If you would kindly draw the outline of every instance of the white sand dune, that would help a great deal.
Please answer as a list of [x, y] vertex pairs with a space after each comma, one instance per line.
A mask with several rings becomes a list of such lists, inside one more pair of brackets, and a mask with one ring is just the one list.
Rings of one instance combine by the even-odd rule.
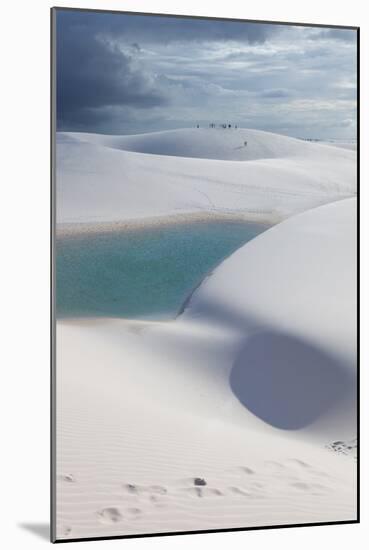
[[[241, 401], [258, 410], [259, 415], [285, 428], [308, 426], [309, 431], [321, 439], [348, 438], [356, 432], [356, 407], [355, 403], [356, 371], [356, 249], [356, 199], [348, 199], [312, 210], [283, 222], [253, 240], [226, 259], [188, 300], [182, 319], [213, 323], [240, 333], [244, 341], [232, 375], [232, 383]], [[267, 392], [262, 401], [257, 387]], [[245, 370], [243, 365], [254, 365]]]
[[[324, 447], [334, 441], [355, 438], [355, 302], [355, 199], [347, 199], [300, 214], [270, 229], [237, 251], [216, 269], [191, 296], [178, 320], [164, 323], [101, 319], [57, 322], [57, 405], [58, 441], [57, 537], [61, 538], [129, 534], [345, 520], [356, 518], [355, 463], [351, 456], [341, 456]], [[76, 149], [95, 147], [96, 156], [110, 154], [122, 163], [122, 152], [80, 143]], [[140, 160], [131, 156], [132, 164], [149, 163], [146, 156]], [[73, 158], [64, 161], [63, 171], [70, 160], [75, 175], [76, 165]]]
[[[66, 134], [74, 138], [87, 143], [100, 145], [115, 149], [140, 153], [181, 157], [220, 160], [235, 160], [240, 161], [281, 158], [300, 157], [305, 155], [316, 156], [316, 142], [309, 142], [274, 133], [251, 129], [228, 129], [187, 128], [181, 129], [126, 136], [80, 133]], [[330, 152], [325, 151], [329, 157]]]
[[136, 136], [103, 136], [95, 134], [59, 133], [57, 139], [57, 225], [75, 223], [88, 224], [114, 222], [184, 215], [229, 215], [274, 223], [307, 209], [355, 195], [356, 191], [356, 152], [255, 130], [184, 129]]

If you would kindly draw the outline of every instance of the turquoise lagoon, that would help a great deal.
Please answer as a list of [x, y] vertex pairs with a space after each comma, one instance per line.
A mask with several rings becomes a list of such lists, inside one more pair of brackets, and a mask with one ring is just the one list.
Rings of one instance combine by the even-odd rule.
[[237, 249], [267, 228], [260, 224], [230, 221], [182, 223], [106, 233], [61, 237], [56, 240], [56, 300], [57, 318], [80, 317], [103, 317], [166, 319], [175, 317], [188, 296], [207, 274]]

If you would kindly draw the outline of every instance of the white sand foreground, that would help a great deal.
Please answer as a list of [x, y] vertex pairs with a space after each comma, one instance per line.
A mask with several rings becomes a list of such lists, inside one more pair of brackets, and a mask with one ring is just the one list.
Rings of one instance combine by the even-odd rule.
[[[347, 520], [356, 519], [355, 459], [330, 451], [325, 446], [336, 440], [349, 441], [355, 437], [356, 253], [356, 199], [346, 199], [294, 216], [262, 234], [229, 257], [200, 286], [189, 299], [181, 316], [170, 322], [148, 322], [102, 319], [57, 322], [57, 538], [69, 538]], [[255, 172], [268, 170], [267, 161], [252, 165]], [[112, 163], [119, 155], [123, 152], [110, 150]]]

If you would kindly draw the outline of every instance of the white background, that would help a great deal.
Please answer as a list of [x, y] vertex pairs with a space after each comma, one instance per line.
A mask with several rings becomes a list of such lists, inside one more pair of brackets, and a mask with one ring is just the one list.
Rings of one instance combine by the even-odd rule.
[[[35, 549], [47, 545], [47, 526], [49, 515], [49, 8], [54, 4], [48, 0], [3, 2], [1, 9], [0, 55], [1, 99], [0, 135], [1, 145], [0, 168], [2, 172], [0, 183], [1, 262], [0, 309], [1, 339], [0, 430], [0, 535], [2, 547], [6, 549]], [[366, 2], [355, 0], [336, 2], [325, 0], [310, 0], [301, 2], [294, 0], [257, 0], [251, 3], [246, 0], [226, 0], [216, 5], [209, 0], [66, 0], [59, 5], [169, 13], [361, 26], [361, 72], [362, 170], [361, 174], [362, 250], [362, 336], [361, 372], [362, 407], [362, 524], [248, 532], [80, 543], [101, 549], [122, 547], [139, 550], [145, 549], [219, 548], [230, 546], [237, 550], [245, 547], [298, 549], [333, 547], [337, 549], [362, 548], [365, 534], [369, 539], [367, 443], [369, 388], [367, 371], [368, 365], [368, 286], [368, 220], [369, 216], [368, 177], [368, 42], [369, 19], [364, 10]]]

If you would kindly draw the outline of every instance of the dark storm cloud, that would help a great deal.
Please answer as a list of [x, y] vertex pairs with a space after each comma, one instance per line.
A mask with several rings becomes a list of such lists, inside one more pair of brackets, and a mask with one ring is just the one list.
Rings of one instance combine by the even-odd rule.
[[[101, 119], [100, 109], [109, 106], [130, 106], [146, 108], [164, 104], [166, 100], [165, 96], [155, 87], [155, 79], [151, 78], [134, 66], [133, 58], [121, 51], [105, 37], [94, 32], [85, 24], [67, 24], [64, 28], [63, 21], [58, 20], [57, 35], [57, 109], [58, 127], [63, 128], [72, 127], [76, 129], [88, 128]], [[133, 50], [138, 51], [138, 45], [132, 45]]]
[[[160, 78], [145, 73], [135, 61], [135, 56], [139, 56], [142, 44], [178, 42], [187, 41], [225, 41], [230, 39], [252, 43], [261, 43], [275, 31], [273, 27], [264, 25], [216, 21], [173, 18], [60, 10], [57, 14], [57, 112], [58, 128], [80, 130], [92, 128], [99, 124], [107, 107], [115, 107], [145, 109], [166, 104], [168, 100], [165, 90], [160, 84]], [[119, 41], [127, 46], [124, 52], [119, 46]]]
[[125, 134], [192, 126], [231, 120], [242, 126], [274, 131], [296, 136], [331, 137], [351, 136], [355, 133], [356, 109], [356, 32], [351, 30], [206, 20], [57, 10], [57, 93], [58, 129]]

